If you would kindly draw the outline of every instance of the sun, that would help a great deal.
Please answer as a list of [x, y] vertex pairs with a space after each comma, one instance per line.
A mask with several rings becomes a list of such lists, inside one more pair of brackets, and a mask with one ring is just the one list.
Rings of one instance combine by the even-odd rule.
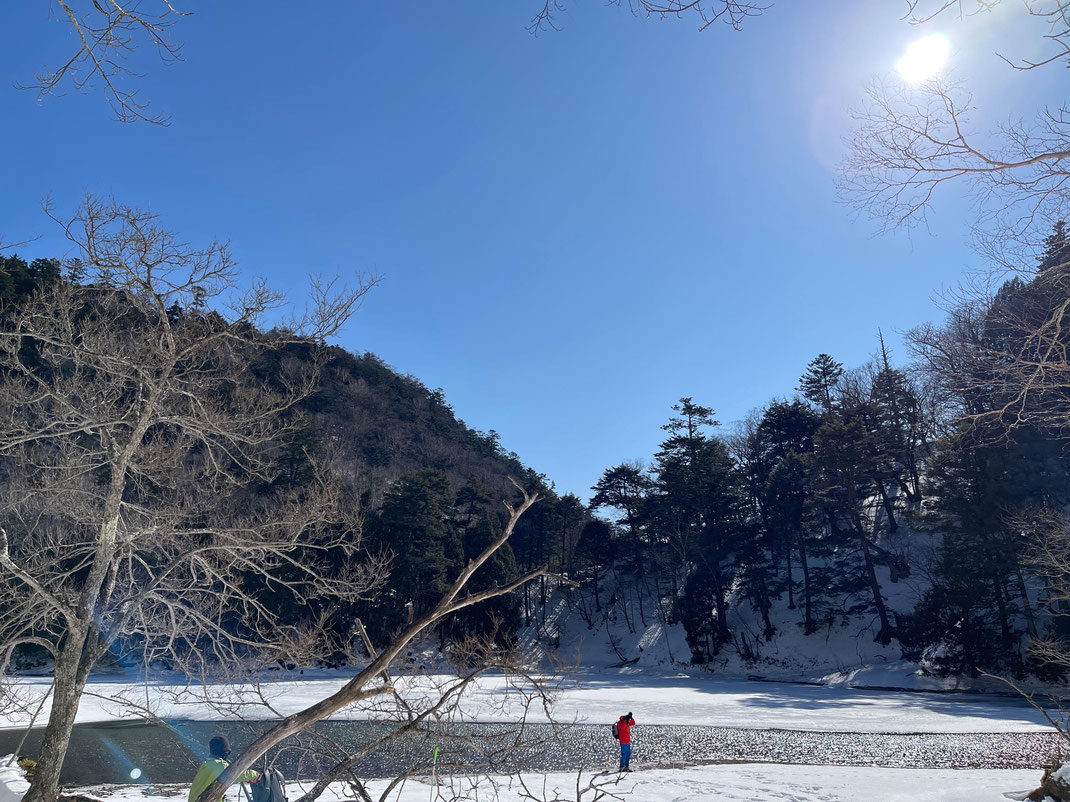
[[920, 83], [936, 76], [944, 66], [950, 54], [950, 43], [946, 36], [939, 34], [934, 34], [919, 39], [910, 44], [903, 56], [896, 64], [896, 69], [905, 80], [911, 83]]

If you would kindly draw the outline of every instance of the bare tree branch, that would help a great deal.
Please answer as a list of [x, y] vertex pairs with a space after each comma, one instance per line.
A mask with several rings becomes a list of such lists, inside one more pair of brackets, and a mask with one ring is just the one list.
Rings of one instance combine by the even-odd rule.
[[61, 93], [66, 84], [80, 91], [89, 91], [99, 82], [103, 87], [114, 115], [121, 122], [144, 121], [157, 124], [167, 124], [167, 115], [149, 113], [147, 104], [139, 101], [137, 89], [126, 88], [128, 83], [141, 77], [128, 64], [129, 58], [142, 46], [154, 48], [163, 62], [172, 62], [181, 59], [181, 47], [169, 38], [170, 28], [186, 13], [179, 10], [168, 0], [51, 0], [61, 21], [73, 32], [77, 48], [59, 67], [35, 74], [33, 82], [19, 88], [37, 90], [39, 98]]
[[[658, 18], [693, 16], [699, 19], [699, 28], [702, 32], [719, 21], [736, 30], [741, 30], [745, 21], [758, 16], [771, 7], [772, 3], [760, 3], [747, 0], [609, 0], [612, 4], [620, 6], [625, 4], [633, 14]], [[543, 6], [537, 12], [527, 27], [531, 33], [535, 34], [546, 29], [559, 30], [557, 17], [566, 10], [561, 0], [544, 0]]]
[[[523, 502], [515, 507], [506, 503], [510, 516], [500, 534], [477, 556], [470, 561], [446, 590], [435, 605], [397, 634], [383, 650], [340, 690], [303, 710], [284, 719], [249, 745], [201, 796], [197, 802], [208, 802], [221, 796], [229, 786], [267, 750], [356, 700], [370, 681], [385, 670], [399, 653], [416, 637], [453, 612], [458, 596], [478, 569], [499, 549], [506, 543], [523, 513], [539, 500], [539, 495], [525, 490], [513, 480], [523, 496]], [[492, 590], [486, 598], [498, 595]]]
[[[1026, 0], [1022, 5], [1027, 13], [1048, 27], [1043, 39], [1054, 46], [1052, 54], [1037, 61], [1000, 56], [1007, 64], [1019, 70], [1029, 70], [1049, 65], [1070, 56], [1070, 3], [1065, 0]], [[962, 18], [994, 11], [1007, 0], [906, 0], [907, 10], [905, 16], [912, 24], [923, 25], [941, 16], [952, 15]]]
[[[54, 800], [59, 770], [89, 672], [105, 651], [135, 649], [147, 665], [159, 659], [193, 679], [247, 679], [277, 659], [316, 661], [347, 651], [349, 632], [332, 623], [330, 610], [316, 600], [344, 603], [362, 600], [384, 579], [386, 564], [361, 550], [360, 517], [327, 467], [306, 451], [311, 476], [299, 483], [277, 484], [280, 457], [304, 423], [297, 407], [315, 391], [327, 350], [317, 344], [344, 322], [373, 281], [348, 291], [321, 284], [299, 326], [284, 333], [263, 332], [259, 324], [286, 300], [262, 283], [242, 289], [227, 244], [191, 247], [163, 228], [155, 214], [88, 196], [73, 217], [61, 218], [48, 208], [82, 256], [84, 281], [59, 280], [4, 310], [0, 335], [0, 462], [0, 647], [7, 657], [31, 643], [55, 655], [54, 702], [28, 800]], [[249, 365], [300, 348], [302, 359], [282, 359], [259, 379]], [[360, 688], [360, 697], [388, 692], [389, 686]]]
[[868, 102], [853, 113], [856, 125], [840, 182], [841, 198], [855, 209], [874, 218], [890, 229], [924, 222], [935, 194], [944, 184], [964, 182], [978, 209], [978, 226], [992, 231], [1000, 243], [1013, 242], [1035, 247], [1049, 231], [1052, 223], [1070, 213], [1070, 109], [1044, 109], [1032, 123], [1005, 124], [986, 136], [971, 129], [972, 98], [959, 85], [936, 80], [914, 89], [892, 79], [874, 83], [867, 92]]

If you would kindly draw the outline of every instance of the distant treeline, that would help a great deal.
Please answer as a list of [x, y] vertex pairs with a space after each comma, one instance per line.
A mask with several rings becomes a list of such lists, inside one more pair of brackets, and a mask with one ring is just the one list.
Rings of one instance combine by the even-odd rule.
[[[728, 645], [747, 655], [778, 635], [769, 614], [774, 598], [797, 610], [797, 626], [809, 636], [846, 620], [863, 623], [882, 645], [896, 638], [906, 654], [936, 672], [974, 675], [981, 670], [1055, 678], [1066, 671], [1059, 658], [1066, 627], [1066, 563], [1051, 556], [1066, 539], [1061, 512], [1070, 499], [1070, 372], [1067, 360], [1070, 332], [1070, 251], [1066, 229], [1060, 223], [1037, 267], [1006, 282], [993, 296], [964, 299], [950, 310], [946, 324], [913, 330], [908, 338], [916, 362], [908, 369], [892, 366], [883, 344], [871, 363], [850, 371], [826, 353], [806, 365], [793, 397], [768, 403], [730, 435], [718, 435], [712, 410], [684, 397], [665, 426], [667, 436], [649, 466], [623, 464], [607, 469], [596, 487], [591, 507], [613, 513], [602, 536], [606, 546], [593, 551], [602, 566], [622, 562], [630, 568], [642, 622], [654, 615], [684, 624], [694, 661], [705, 664]], [[928, 588], [915, 610], [895, 613], [886, 602], [887, 586], [909, 577]], [[764, 625], [759, 632], [732, 631], [729, 605], [750, 604]], [[643, 610], [642, 599], [667, 597], [674, 603]], [[1042, 654], [1029, 648], [1047, 642]]]

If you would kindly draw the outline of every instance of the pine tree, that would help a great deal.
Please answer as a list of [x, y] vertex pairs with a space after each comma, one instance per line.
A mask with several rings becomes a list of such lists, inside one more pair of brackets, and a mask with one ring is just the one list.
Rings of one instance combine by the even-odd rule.
[[576, 551], [577, 560], [581, 568], [589, 567], [594, 596], [595, 609], [600, 612], [602, 608], [599, 584], [599, 578], [604, 569], [616, 559], [616, 544], [612, 527], [605, 521], [598, 519], [591, 519], [582, 527]]
[[[448, 626], [453, 636], [462, 635], [489, 638], [504, 646], [510, 645], [521, 623], [520, 602], [516, 593], [494, 599], [487, 603], [470, 607], [457, 614]], [[462, 528], [463, 559], [467, 561], [479, 555], [496, 537], [501, 527], [500, 517], [491, 512], [489, 498], [482, 494], [474, 495], [469, 488], [459, 494], [456, 507], [459, 511], [467, 506], [467, 515]], [[505, 585], [516, 578], [518, 571], [514, 555], [507, 542], [473, 576], [467, 587], [473, 593]]]
[[788, 579], [789, 600], [792, 592], [791, 561], [790, 556], [792, 551], [798, 554], [803, 583], [804, 634], [810, 635], [816, 630], [815, 605], [817, 585], [810, 561], [811, 552], [810, 533], [818, 528], [811, 499], [812, 494], [809, 472], [803, 459], [793, 451], [789, 452], [775, 464], [764, 484], [764, 505], [766, 525], [780, 536], [776, 539], [783, 544], [788, 556]]
[[1052, 233], [1044, 240], [1044, 250], [1038, 260], [1037, 273], [1042, 274], [1052, 270], [1063, 271], [1070, 266], [1070, 235], [1065, 221], [1059, 220], [1054, 224]]
[[594, 493], [590, 502], [591, 510], [609, 508], [620, 516], [622, 532], [628, 544], [630, 567], [640, 578], [643, 574], [647, 556], [643, 529], [644, 525], [643, 516], [647, 496], [652, 487], [652, 482], [637, 465], [622, 464], [605, 470], [602, 476], [592, 489]]
[[813, 435], [820, 425], [820, 419], [808, 405], [796, 399], [790, 402], [774, 402], [766, 409], [753, 434], [751, 466], [753, 491], [756, 495], [765, 533], [765, 539], [775, 567], [779, 557], [783, 557], [786, 570], [784, 582], [788, 595], [789, 609], [795, 609], [794, 555], [798, 555], [803, 571], [804, 593], [807, 600], [806, 627], [812, 631], [811, 614], [813, 593], [807, 556], [807, 533], [803, 527], [803, 513], [797, 502], [804, 501], [796, 494], [808, 492], [808, 481], [792, 467], [783, 465], [790, 458], [792, 464], [799, 463], [799, 456], [813, 452]]
[[806, 371], [800, 379], [800, 383], [797, 389], [809, 400], [823, 409], [826, 414], [831, 412], [835, 398], [835, 388], [838, 381], [843, 374], [843, 365], [827, 354], [821, 353], [808, 364]]
[[[653, 504], [660, 509], [661, 520], [673, 524], [668, 536], [673, 539], [680, 558], [693, 566], [692, 573], [703, 576], [690, 578], [688, 583], [697, 582], [712, 593], [712, 609], [688, 610], [688, 620], [699, 621], [713, 613], [714, 634], [710, 647], [714, 652], [731, 638], [727, 620], [730, 557], [740, 532], [740, 480], [725, 443], [707, 436], [706, 430], [717, 425], [712, 409], [695, 404], [691, 398], [683, 398], [673, 409], [677, 414], [662, 428], [671, 433], [655, 456], [656, 468], [656, 491]], [[704, 591], [692, 599], [706, 599], [708, 594]], [[703, 650], [696, 658], [710, 652]]]
[[829, 416], [814, 436], [815, 448], [811, 462], [817, 478], [818, 497], [823, 501], [832, 540], [844, 539], [844, 545], [854, 546], [840, 551], [839, 573], [846, 593], [868, 592], [872, 609], [877, 613], [879, 625], [873, 639], [884, 646], [891, 641], [893, 629], [875, 570], [874, 545], [864, 523], [862, 506], [871, 489], [870, 479], [866, 474], [866, 465], [872, 448], [871, 437], [860, 415]]
[[446, 475], [437, 470], [426, 470], [399, 480], [385, 496], [380, 513], [371, 523], [369, 537], [371, 548], [391, 556], [391, 566], [386, 595], [390, 603], [380, 603], [366, 612], [366, 623], [374, 639], [386, 640], [395, 629], [404, 623], [400, 616], [410, 603], [414, 615], [419, 615], [437, 600], [451, 577], [451, 570], [460, 564], [463, 548], [454, 516], [453, 497]]
[[1039, 630], [1025, 575], [1025, 551], [1029, 543], [1022, 537], [1016, 516], [1029, 507], [1061, 507], [1066, 504], [1070, 465], [1059, 444], [1034, 431], [1020, 429], [1011, 437], [997, 443], [981, 441], [976, 432], [964, 427], [942, 442], [926, 471], [931, 503], [925, 522], [943, 536], [934, 573], [934, 586], [914, 616], [919, 641], [945, 644], [936, 667], [948, 672], [976, 674], [976, 670], [1023, 672], [1022, 639], [1027, 635], [1036, 639]]
[[927, 425], [917, 393], [907, 373], [892, 367], [881, 335], [880, 366], [871, 384], [870, 402], [877, 451], [889, 464], [885, 474], [898, 485], [910, 503], [919, 504], [921, 500], [921, 487], [919, 461], [928, 448]]

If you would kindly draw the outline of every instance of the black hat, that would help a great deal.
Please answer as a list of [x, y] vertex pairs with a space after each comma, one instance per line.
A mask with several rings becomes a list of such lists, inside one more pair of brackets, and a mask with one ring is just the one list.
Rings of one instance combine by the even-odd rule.
[[222, 735], [217, 735], [210, 740], [209, 745], [209, 751], [214, 757], [221, 758], [225, 758], [230, 754], [231, 750], [228, 738]]

